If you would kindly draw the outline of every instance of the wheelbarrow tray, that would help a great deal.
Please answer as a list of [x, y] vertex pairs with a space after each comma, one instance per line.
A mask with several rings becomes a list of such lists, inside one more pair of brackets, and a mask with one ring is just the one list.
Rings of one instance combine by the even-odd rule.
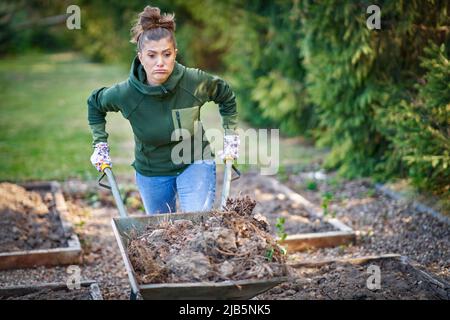
[[148, 284], [138, 284], [134, 270], [127, 253], [127, 249], [129, 239], [128, 235], [133, 230], [139, 232], [144, 230], [147, 225], [155, 225], [169, 219], [173, 220], [184, 219], [190, 220], [194, 222], [201, 222], [209, 213], [202, 212], [200, 213], [186, 213], [160, 214], [149, 216], [143, 216], [131, 215], [127, 217], [112, 218], [112, 227], [127, 271], [131, 287], [135, 295], [139, 293], [142, 298], [148, 300], [152, 299], [175, 300], [181, 299], [184, 300], [205, 299], [203, 300], [249, 299], [272, 288], [281, 283], [287, 281], [288, 277], [278, 277], [267, 279], [248, 280], [213, 282], [168, 283]]

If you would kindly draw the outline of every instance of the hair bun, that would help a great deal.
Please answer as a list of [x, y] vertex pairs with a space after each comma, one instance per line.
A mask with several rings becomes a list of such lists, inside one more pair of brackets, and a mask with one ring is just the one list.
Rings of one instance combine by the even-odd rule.
[[142, 35], [146, 39], [158, 40], [164, 37], [170, 36], [176, 47], [176, 44], [174, 36], [175, 28], [175, 18], [174, 14], [165, 14], [161, 15], [160, 8], [154, 7], [146, 6], [142, 12], [139, 15], [130, 31], [132, 35], [130, 42], [133, 43], [138, 43], [138, 50], [140, 50], [141, 46], [139, 43]]
[[173, 14], [165, 14], [161, 15], [159, 8], [155, 7], [146, 6], [143, 12], [139, 13], [139, 23], [144, 31], [157, 28], [164, 28], [169, 30], [173, 32], [175, 31], [175, 23]]

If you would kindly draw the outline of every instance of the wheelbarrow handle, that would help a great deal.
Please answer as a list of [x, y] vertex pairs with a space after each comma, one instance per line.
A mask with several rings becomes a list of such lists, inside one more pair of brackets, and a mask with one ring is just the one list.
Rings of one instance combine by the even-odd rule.
[[[127, 217], [128, 215], [118, 188], [114, 175], [110, 166], [106, 164], [102, 166], [102, 170], [103, 174], [98, 180], [98, 184], [102, 187], [111, 190], [118, 210], [121, 217]], [[225, 159], [225, 166], [224, 179], [222, 191], [222, 196], [221, 200], [220, 209], [224, 208], [226, 204], [226, 201], [229, 195], [231, 181], [234, 181], [240, 178], [241, 174], [239, 170], [234, 166], [231, 159]], [[110, 184], [108, 185], [101, 182], [106, 175]], [[232, 177], [232, 170], [236, 173], [236, 177]]]
[[[225, 166], [223, 184], [222, 190], [222, 194], [220, 206], [220, 210], [222, 210], [225, 208], [227, 199], [228, 199], [229, 194], [231, 181], [233, 181], [239, 179], [241, 175], [240, 171], [233, 165], [233, 159], [225, 159]], [[236, 173], [238, 175], [232, 178], [232, 171], [233, 169]]]
[[[110, 166], [108, 165], [102, 165], [102, 169], [103, 175], [99, 178], [98, 182], [100, 186], [105, 188], [111, 190], [118, 210], [121, 217], [127, 217], [128, 215], [118, 188], [114, 175]], [[106, 175], [107, 177], [109, 182], [109, 186], [105, 184], [101, 183], [101, 181], [105, 176]]]
[[234, 164], [232, 164], [232, 168], [236, 174], [236, 176], [231, 178], [231, 181], [234, 181], [240, 178], [241, 176], [241, 172], [236, 168]]

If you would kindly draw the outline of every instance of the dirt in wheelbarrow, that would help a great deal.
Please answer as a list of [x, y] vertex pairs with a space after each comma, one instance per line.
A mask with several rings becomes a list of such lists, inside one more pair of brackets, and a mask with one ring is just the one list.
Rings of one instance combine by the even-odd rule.
[[[278, 286], [258, 296], [257, 299], [266, 300], [286, 299], [291, 300], [426, 300], [445, 299], [442, 294], [438, 294], [432, 284], [417, 276], [417, 274], [405, 266], [397, 259], [388, 258], [374, 261], [370, 261], [360, 264], [355, 264], [348, 262], [332, 262], [318, 267], [301, 267], [296, 270], [297, 275], [296, 279]], [[379, 268], [379, 283], [373, 278], [375, 268]]]
[[62, 226], [59, 216], [49, 209], [53, 200], [51, 193], [40, 194], [34, 191], [28, 191], [20, 185], [5, 182], [0, 184], [0, 252], [9, 252], [25, 250], [42, 249], [47, 249], [67, 246], [67, 237]]
[[127, 249], [130, 260], [137, 275], [138, 282], [142, 284], [157, 283], [173, 283], [207, 281], [214, 282], [234, 280], [262, 279], [289, 275], [289, 269], [286, 264], [286, 257], [282, 249], [268, 232], [268, 223], [261, 217], [252, 213], [256, 204], [254, 200], [246, 198], [228, 199], [226, 209], [222, 211], [213, 211], [202, 222], [194, 223], [190, 220], [184, 220], [164, 221], [158, 225], [148, 225], [145, 231], [140, 233], [133, 232]]

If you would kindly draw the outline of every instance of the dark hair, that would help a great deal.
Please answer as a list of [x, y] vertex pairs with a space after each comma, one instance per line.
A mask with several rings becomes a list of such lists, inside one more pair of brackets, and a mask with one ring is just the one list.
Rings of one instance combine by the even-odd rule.
[[143, 11], [139, 13], [137, 21], [131, 30], [132, 36], [131, 42], [137, 44], [137, 51], [141, 51], [145, 41], [152, 40], [158, 40], [169, 37], [176, 49], [176, 42], [174, 33], [176, 27], [174, 14], [165, 14], [161, 15], [159, 8], [155, 7], [146, 6]]

